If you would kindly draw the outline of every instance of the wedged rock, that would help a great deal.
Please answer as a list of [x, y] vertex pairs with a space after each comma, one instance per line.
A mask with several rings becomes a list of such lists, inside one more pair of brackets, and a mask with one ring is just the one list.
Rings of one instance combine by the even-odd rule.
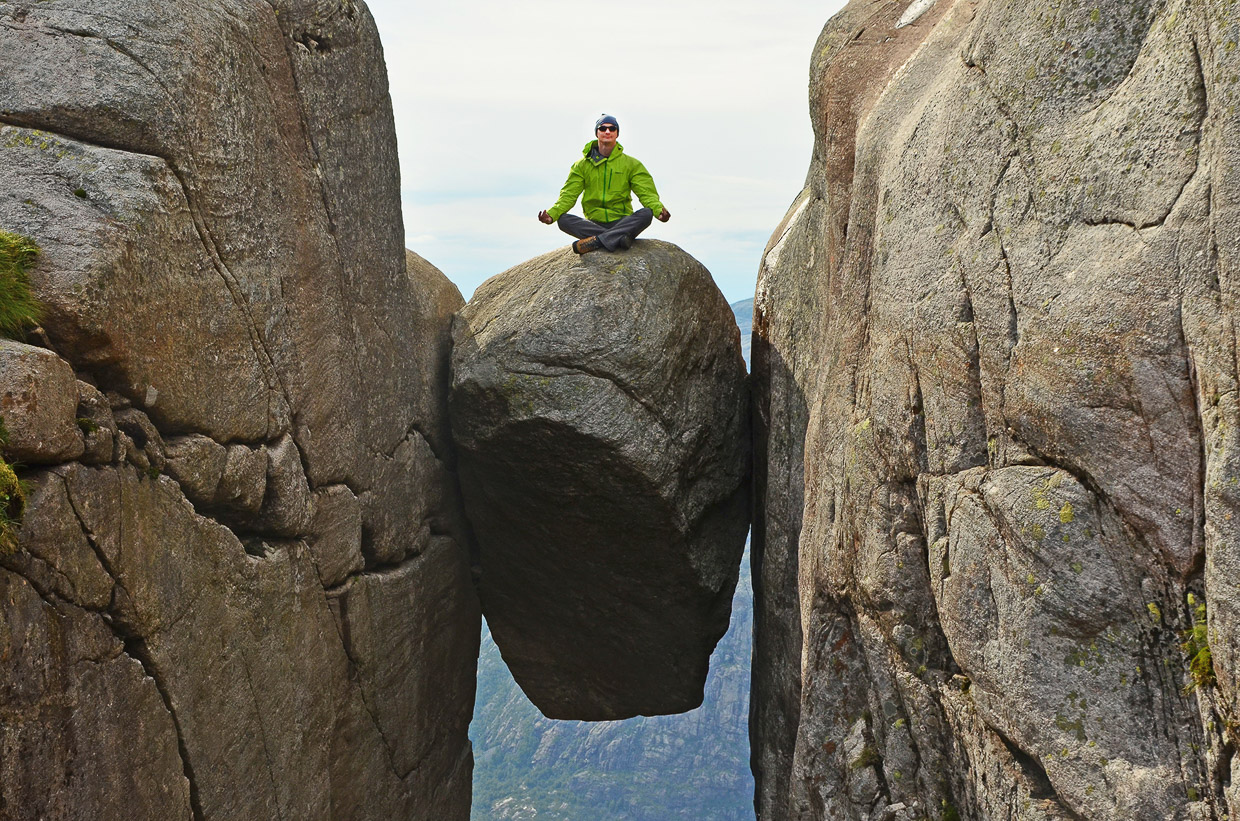
[[361, 550], [362, 536], [362, 515], [359, 501], [348, 488], [342, 485], [336, 485], [314, 491], [312, 533], [307, 542], [323, 585], [328, 588], [341, 584], [350, 574], [362, 570], [364, 562]]
[[313, 500], [297, 448], [291, 437], [286, 436], [268, 448], [266, 494], [261, 512], [263, 531], [283, 536], [300, 537], [307, 533], [313, 512], [312, 507]]
[[467, 512], [480, 549], [482, 605], [492, 632], [517, 682], [547, 717], [597, 720], [686, 711], [700, 704], [711, 650], [726, 629], [748, 522], [749, 432], [746, 378], [734, 316], [704, 267], [672, 244], [642, 239], [629, 252], [578, 257], [566, 249], [538, 257], [486, 281], [454, 320], [450, 416]]
[[227, 449], [208, 437], [199, 434], [171, 439], [166, 442], [166, 472], [179, 483], [187, 498], [197, 506], [212, 505], [215, 501], [227, 458]]
[[78, 390], [72, 367], [52, 351], [0, 338], [0, 416], [5, 424], [8, 440], [2, 448], [10, 460], [31, 464], [60, 462], [81, 456], [85, 448], [81, 431], [77, 424]]
[[85, 446], [82, 461], [89, 463], [102, 463], [111, 461], [115, 453], [115, 447], [118, 428], [110, 406], [104, 394], [93, 385], [79, 380], [77, 384], [78, 390], [78, 413], [79, 427], [82, 428]]
[[217, 492], [216, 501], [229, 511], [233, 511], [245, 519], [245, 514], [257, 514], [262, 504], [267, 486], [269, 457], [266, 447], [251, 448], [242, 444], [234, 444], [227, 448], [223, 470]]
[[158, 472], [163, 470], [166, 464], [166, 454], [163, 438], [148, 416], [141, 411], [131, 407], [116, 410], [114, 417], [119, 430], [133, 443], [133, 450], [141, 452], [143, 465]]

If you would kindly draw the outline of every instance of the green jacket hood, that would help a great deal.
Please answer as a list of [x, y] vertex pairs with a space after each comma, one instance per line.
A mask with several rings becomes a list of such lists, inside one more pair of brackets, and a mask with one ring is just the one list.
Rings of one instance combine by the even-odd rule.
[[[583, 149], [583, 157], [589, 158], [592, 150], [597, 144], [597, 139], [588, 141]], [[612, 153], [607, 159], [611, 159], [622, 155], [624, 152], [623, 146], [617, 141], [613, 149]]]

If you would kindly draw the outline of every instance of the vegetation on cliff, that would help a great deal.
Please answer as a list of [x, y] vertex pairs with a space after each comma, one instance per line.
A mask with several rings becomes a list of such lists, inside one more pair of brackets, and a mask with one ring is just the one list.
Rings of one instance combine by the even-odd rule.
[[[39, 254], [38, 246], [29, 238], [0, 229], [0, 336], [15, 337], [27, 327], [37, 322], [40, 314], [40, 305], [30, 290], [27, 268]], [[23, 484], [7, 461], [0, 457], [0, 554], [12, 553], [16, 548], [17, 534], [26, 502]], [[8, 433], [0, 417], [0, 447], [7, 443]]]
[[0, 334], [11, 338], [39, 320], [40, 306], [30, 290], [27, 268], [39, 254], [38, 246], [29, 238], [0, 229]]

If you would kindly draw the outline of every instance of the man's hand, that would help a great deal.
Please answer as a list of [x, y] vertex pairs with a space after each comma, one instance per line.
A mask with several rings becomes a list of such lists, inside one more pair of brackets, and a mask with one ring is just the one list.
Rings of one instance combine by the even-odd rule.
[[541, 210], [538, 215], [538, 219], [543, 223], [549, 225], [555, 222], [550, 216], [546, 210]]
[[665, 208], [663, 208], [662, 212], [658, 215], [657, 219], [662, 222], [667, 222], [671, 217], [670, 211]]

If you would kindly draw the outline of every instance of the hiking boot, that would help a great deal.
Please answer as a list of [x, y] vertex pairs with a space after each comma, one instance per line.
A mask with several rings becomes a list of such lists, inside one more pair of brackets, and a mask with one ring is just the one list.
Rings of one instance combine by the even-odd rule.
[[597, 236], [593, 236], [584, 239], [580, 239], [572, 243], [572, 249], [574, 253], [583, 254], [597, 250], [603, 247]]
[[629, 250], [633, 244], [633, 239], [627, 235], [622, 235], [616, 240], [617, 250]]

